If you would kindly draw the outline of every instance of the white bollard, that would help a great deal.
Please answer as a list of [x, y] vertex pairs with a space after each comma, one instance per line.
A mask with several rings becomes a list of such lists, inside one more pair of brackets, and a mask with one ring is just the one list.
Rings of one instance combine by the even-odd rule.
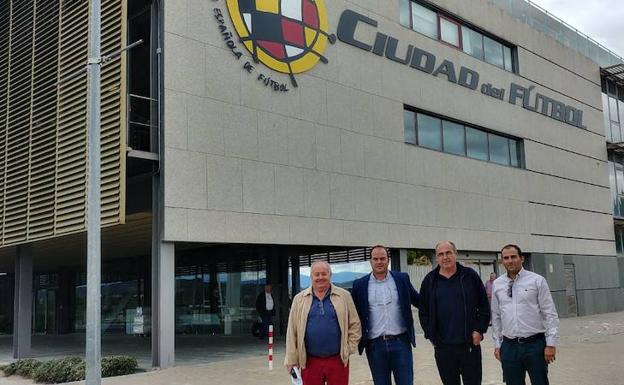
[[269, 366], [269, 370], [273, 370], [273, 325], [269, 325], [268, 338], [269, 339], [268, 344], [268, 350], [269, 350], [268, 354]]

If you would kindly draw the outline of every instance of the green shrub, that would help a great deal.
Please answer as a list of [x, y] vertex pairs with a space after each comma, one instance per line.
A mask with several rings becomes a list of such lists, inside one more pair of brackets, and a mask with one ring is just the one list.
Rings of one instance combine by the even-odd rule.
[[[4, 372], [7, 377], [15, 374], [30, 378], [37, 382], [46, 383], [60, 383], [85, 380], [85, 375], [86, 365], [84, 359], [80, 357], [66, 357], [61, 359], [56, 359], [44, 362], [39, 361], [32, 359], [27, 359], [19, 360], [0, 368]], [[108, 377], [131, 374], [135, 372], [138, 365], [136, 358], [126, 356], [108, 356], [102, 358], [102, 377]]]
[[134, 357], [118, 355], [119, 356], [107, 356], [102, 359], [102, 377], [108, 377], [131, 374], [134, 373], [138, 365], [137, 361]]
[[45, 362], [34, 371], [32, 377], [36, 382], [53, 383], [58, 383], [83, 380], [85, 377], [85, 363], [83, 359], [79, 357], [67, 357], [65, 358], [52, 360]]
[[33, 372], [43, 363], [34, 359], [21, 359], [3, 367], [2, 370], [6, 376], [10, 376], [16, 374], [25, 377], [31, 378], [33, 373]]

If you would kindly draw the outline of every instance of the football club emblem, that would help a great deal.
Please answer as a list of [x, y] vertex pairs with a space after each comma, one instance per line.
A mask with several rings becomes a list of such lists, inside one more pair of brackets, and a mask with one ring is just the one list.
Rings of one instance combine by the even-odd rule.
[[327, 57], [323, 56], [328, 42], [332, 44], [336, 41], [335, 35], [328, 33], [328, 21], [324, 0], [226, 0], [228, 10], [235, 29], [245, 47], [251, 54], [255, 62], [260, 62], [271, 69], [289, 75], [293, 86], [297, 86], [294, 74], [302, 73], [311, 69], [319, 62], [328, 63]]

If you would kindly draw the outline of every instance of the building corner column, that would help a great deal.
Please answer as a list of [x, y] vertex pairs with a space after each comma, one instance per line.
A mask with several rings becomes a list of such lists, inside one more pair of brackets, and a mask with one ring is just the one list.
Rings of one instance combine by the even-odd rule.
[[17, 359], [25, 358], [31, 356], [32, 312], [33, 286], [33, 265], [32, 244], [18, 245], [15, 262], [15, 279], [14, 302], [13, 344], [13, 357]]
[[160, 242], [158, 249], [153, 253], [152, 260], [152, 365], [163, 369], [174, 366], [175, 362], [175, 247], [174, 243], [168, 242]]

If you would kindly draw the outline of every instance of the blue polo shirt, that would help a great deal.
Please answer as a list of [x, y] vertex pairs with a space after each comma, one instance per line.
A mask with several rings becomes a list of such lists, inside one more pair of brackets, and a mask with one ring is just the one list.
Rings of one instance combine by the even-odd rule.
[[331, 293], [329, 290], [321, 301], [312, 293], [313, 298], [306, 325], [305, 340], [306, 353], [311, 356], [324, 357], [336, 355], [340, 353], [340, 347], [341, 333], [335, 310], [330, 299]]

